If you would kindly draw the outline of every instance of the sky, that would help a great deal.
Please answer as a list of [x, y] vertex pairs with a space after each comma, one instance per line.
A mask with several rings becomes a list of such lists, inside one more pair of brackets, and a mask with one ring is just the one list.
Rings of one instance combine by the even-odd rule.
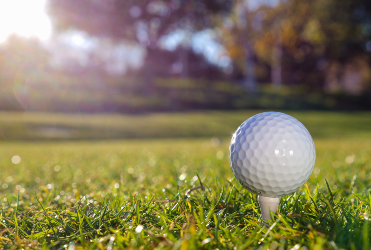
[[192, 46], [193, 50], [197, 53], [202, 53], [210, 62], [214, 63], [219, 66], [224, 68], [228, 67], [231, 63], [230, 58], [226, 55], [226, 51], [224, 47], [216, 41], [215, 33], [211, 29], [206, 30], [195, 33], [190, 36], [183, 30], [178, 30], [174, 32], [163, 38], [160, 42], [160, 46], [169, 50], [175, 50], [178, 46], [186, 41]]
[[0, 42], [6, 40], [7, 37], [12, 34], [16, 34], [28, 37], [32, 36], [36, 36], [40, 39], [45, 40], [49, 38], [51, 34], [52, 30], [51, 23], [49, 19], [44, 10], [46, 0], [0, 0]]

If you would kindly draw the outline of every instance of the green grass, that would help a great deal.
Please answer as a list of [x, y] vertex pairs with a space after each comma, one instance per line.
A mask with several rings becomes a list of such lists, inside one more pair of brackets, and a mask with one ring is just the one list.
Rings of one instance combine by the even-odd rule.
[[[200, 138], [221, 137], [230, 137], [239, 125], [249, 117], [263, 111], [255, 110], [251, 111], [230, 111], [226, 112], [210, 111], [183, 113], [169, 113], [165, 114], [159, 113], [139, 115], [117, 115], [113, 114], [103, 115], [75, 114], [29, 113], [16, 112], [10, 113], [0, 113], [0, 135], [5, 141], [24, 140], [98, 140], [145, 138], [183, 138], [196, 137]], [[301, 111], [287, 111], [286, 113], [295, 117], [303, 123], [315, 138], [348, 138], [371, 136], [371, 112], [351, 112], [345, 113]]]
[[[36, 248], [67, 249], [217, 249], [369, 249], [371, 230], [369, 219], [371, 200], [371, 145], [370, 113], [350, 114], [326, 113], [292, 113], [307, 126], [314, 137], [317, 153], [316, 167], [306, 185], [294, 194], [282, 198], [279, 211], [269, 227], [263, 227], [256, 196], [243, 189], [234, 178], [229, 166], [228, 155], [229, 135], [236, 125], [253, 112], [222, 112], [120, 117], [110, 116], [109, 126], [127, 125], [120, 132], [123, 136], [130, 126], [149, 126], [153, 137], [166, 137], [166, 130], [179, 123], [177, 131], [169, 131], [172, 137], [178, 136], [184, 138], [168, 138], [92, 141], [9, 141], [0, 143], [0, 208], [0, 247], [7, 249], [32, 249]], [[68, 115], [57, 121], [55, 117], [64, 117], [60, 115], [49, 116], [45, 114], [24, 114], [28, 118], [19, 123], [26, 128], [31, 120], [36, 124], [75, 124], [72, 116]], [[77, 128], [82, 124], [94, 128], [106, 122], [98, 116], [90, 116], [75, 123]], [[0, 124], [17, 124], [18, 114], [2, 114], [0, 118]], [[20, 156], [20, 164], [13, 164], [14, 156]], [[21, 132], [18, 127], [8, 129]], [[126, 124], [125, 118], [133, 124]]]

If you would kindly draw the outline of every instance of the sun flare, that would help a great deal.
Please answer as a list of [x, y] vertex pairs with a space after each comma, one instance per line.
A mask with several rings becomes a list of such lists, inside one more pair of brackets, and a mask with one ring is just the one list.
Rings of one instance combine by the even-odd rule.
[[44, 10], [46, 0], [0, 0], [0, 42], [6, 40], [7, 37], [12, 34], [16, 34], [29, 37], [33, 36], [37, 37], [41, 39], [46, 39], [50, 36], [51, 32], [51, 24], [49, 19]]

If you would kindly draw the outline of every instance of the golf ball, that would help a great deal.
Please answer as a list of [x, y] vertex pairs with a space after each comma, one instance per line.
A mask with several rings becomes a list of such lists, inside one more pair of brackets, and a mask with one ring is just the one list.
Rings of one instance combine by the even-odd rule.
[[254, 193], [262, 196], [275, 198], [284, 196], [294, 192], [302, 186], [309, 178], [313, 170], [316, 156], [314, 143], [310, 134], [303, 124], [296, 119], [286, 114], [278, 112], [266, 112], [255, 115], [242, 123], [233, 135], [230, 145], [229, 152], [230, 165], [234, 174], [243, 187]]

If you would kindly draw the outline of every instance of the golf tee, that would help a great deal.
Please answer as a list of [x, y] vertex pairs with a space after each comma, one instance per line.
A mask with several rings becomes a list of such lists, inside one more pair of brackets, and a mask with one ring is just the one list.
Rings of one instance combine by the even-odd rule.
[[267, 221], [271, 219], [270, 212], [271, 211], [274, 213], [276, 213], [280, 200], [280, 198], [275, 198], [260, 196], [258, 196], [258, 200], [260, 207], [263, 220]]

